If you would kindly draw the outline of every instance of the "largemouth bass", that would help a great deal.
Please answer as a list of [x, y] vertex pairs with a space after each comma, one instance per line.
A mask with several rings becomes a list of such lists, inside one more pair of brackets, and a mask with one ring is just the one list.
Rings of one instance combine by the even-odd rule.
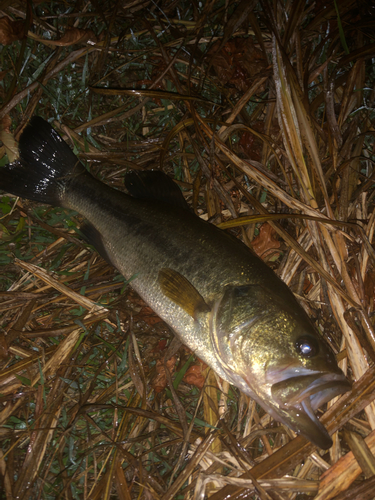
[[21, 136], [19, 144], [20, 159], [0, 170], [0, 189], [32, 200], [73, 209], [83, 215], [88, 221], [82, 230], [100, 253], [128, 279], [136, 275], [131, 285], [148, 304], [174, 331], [184, 343], [223, 378], [255, 400], [276, 419], [302, 435], [321, 448], [326, 449], [332, 445], [331, 438], [314, 413], [322, 404], [350, 389], [350, 384], [337, 365], [335, 357], [289, 289], [273, 272], [240, 241], [191, 213], [177, 185], [163, 173], [150, 171], [128, 173], [125, 180], [129, 195], [109, 187], [92, 176], [51, 126], [40, 117], [34, 117]]

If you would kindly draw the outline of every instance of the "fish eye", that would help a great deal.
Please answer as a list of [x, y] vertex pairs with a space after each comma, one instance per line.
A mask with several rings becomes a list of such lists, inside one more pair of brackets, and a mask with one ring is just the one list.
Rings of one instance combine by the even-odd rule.
[[308, 358], [317, 355], [319, 351], [319, 347], [318, 342], [314, 337], [307, 336], [303, 336], [299, 338], [298, 338], [295, 344], [296, 349], [298, 353], [304, 357]]

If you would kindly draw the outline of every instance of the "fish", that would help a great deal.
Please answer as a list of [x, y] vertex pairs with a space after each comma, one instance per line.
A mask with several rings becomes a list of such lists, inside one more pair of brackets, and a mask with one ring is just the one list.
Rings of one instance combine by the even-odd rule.
[[179, 339], [222, 378], [235, 386], [258, 403], [273, 417], [320, 448], [327, 449], [332, 446], [331, 437], [316, 415], [318, 408], [335, 397], [349, 390], [351, 385], [337, 364], [334, 354], [285, 283], [239, 239], [200, 218], [191, 211], [180, 189], [172, 179], [160, 170], [129, 171], [124, 178], [127, 193], [114, 189], [92, 176], [52, 126], [40, 117], [34, 116], [24, 130], [19, 141], [19, 159], [0, 169], [0, 189], [14, 195], [43, 203], [75, 210], [85, 218], [81, 231], [88, 242], [128, 280], [135, 276], [130, 285], [142, 298], [172, 329]]

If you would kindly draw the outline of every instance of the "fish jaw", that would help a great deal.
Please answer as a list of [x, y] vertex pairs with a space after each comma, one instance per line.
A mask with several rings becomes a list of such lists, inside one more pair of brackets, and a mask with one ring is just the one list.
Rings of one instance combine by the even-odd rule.
[[[243, 392], [257, 401], [275, 420], [279, 421], [320, 448], [326, 450], [332, 446], [332, 440], [327, 431], [316, 416], [315, 411], [328, 401], [350, 390], [351, 385], [342, 372], [338, 373], [308, 373], [296, 376], [287, 376], [291, 369], [287, 369], [285, 374], [287, 378], [273, 384], [263, 381], [252, 373], [242, 373], [242, 384], [238, 379], [238, 372], [227, 373], [231, 379], [237, 386], [242, 388]], [[284, 374], [280, 373], [278, 377], [282, 378]], [[296, 372], [302, 372], [298, 368]]]
[[231, 370], [227, 367], [226, 372], [228, 380], [241, 388], [243, 392], [251, 397], [261, 405], [275, 420], [279, 421], [320, 448], [326, 450], [332, 446], [332, 440], [327, 431], [316, 416], [315, 411], [325, 403], [351, 389], [351, 384], [342, 373], [318, 373], [289, 377], [273, 384], [262, 383], [261, 379], [248, 372], [240, 377], [236, 369]]
[[306, 374], [287, 378], [272, 385], [270, 390], [277, 419], [308, 439], [322, 449], [329, 449], [332, 445], [332, 441], [324, 426], [320, 423], [315, 413], [318, 408], [333, 398], [342, 394], [350, 390], [351, 385], [342, 372], [335, 373]]

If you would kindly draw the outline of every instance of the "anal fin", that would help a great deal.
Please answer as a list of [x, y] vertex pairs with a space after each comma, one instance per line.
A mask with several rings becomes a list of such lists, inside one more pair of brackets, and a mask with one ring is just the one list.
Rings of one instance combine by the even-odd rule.
[[113, 265], [104, 244], [102, 236], [100, 232], [90, 223], [86, 222], [79, 229], [82, 236], [87, 242], [93, 246], [103, 259], [107, 261], [109, 264]]

